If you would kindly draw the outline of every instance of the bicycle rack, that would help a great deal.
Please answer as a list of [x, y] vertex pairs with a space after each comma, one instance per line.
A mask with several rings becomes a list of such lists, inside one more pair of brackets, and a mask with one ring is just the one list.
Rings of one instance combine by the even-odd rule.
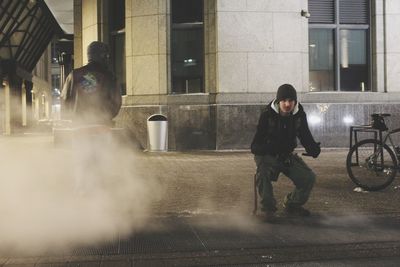
[[[382, 142], [382, 130], [377, 129], [372, 127], [372, 125], [353, 125], [355, 126], [350, 126], [350, 137], [349, 150], [352, 148], [353, 144], [353, 136], [354, 138], [354, 144], [357, 144], [358, 142], [358, 133], [361, 132], [369, 132], [374, 134], [374, 139], [380, 141], [381, 144]], [[358, 150], [356, 150], [356, 161], [358, 165], [359, 158], [358, 154]], [[379, 136], [379, 140], [378, 138]]]
[[376, 129], [371, 127], [373, 126], [369, 125], [352, 125], [354, 126], [350, 126], [350, 141], [349, 148], [350, 150], [353, 145], [353, 136], [354, 138], [354, 144], [358, 143], [358, 133], [361, 132], [370, 132], [374, 134], [374, 138], [375, 140], [379, 140], [382, 143], [382, 130]]

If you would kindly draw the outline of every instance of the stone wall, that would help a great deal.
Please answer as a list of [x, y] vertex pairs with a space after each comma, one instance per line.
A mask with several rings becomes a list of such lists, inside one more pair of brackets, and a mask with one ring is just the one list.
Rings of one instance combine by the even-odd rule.
[[308, 91], [308, 20], [300, 15], [300, 11], [307, 8], [307, 1], [299, 0], [271, 1], [262, 0], [248, 1], [241, 1], [219, 0], [217, 4], [217, 31], [218, 93], [247, 93], [274, 92], [279, 85], [285, 83], [291, 83], [300, 91]]
[[[253, 137], [255, 133], [259, 117], [266, 105], [171, 105], [162, 107], [162, 111], [168, 118], [169, 138], [169, 150], [183, 151], [188, 150], [214, 150], [249, 149]], [[336, 103], [331, 104], [323, 103], [304, 103], [304, 108], [307, 114], [310, 129], [316, 141], [321, 142], [321, 147], [349, 147], [350, 125], [361, 125], [370, 123], [370, 113], [389, 113], [393, 115], [386, 120], [389, 128], [400, 127], [400, 105], [395, 103], [386, 105], [378, 104]], [[149, 116], [160, 112], [160, 108], [157, 106], [149, 107], [123, 107], [118, 118], [118, 126], [130, 129], [140, 142], [143, 147], [147, 148], [147, 130], [146, 121]], [[373, 137], [369, 134], [361, 134], [360, 138]], [[400, 138], [396, 136], [395, 141], [400, 143]]]

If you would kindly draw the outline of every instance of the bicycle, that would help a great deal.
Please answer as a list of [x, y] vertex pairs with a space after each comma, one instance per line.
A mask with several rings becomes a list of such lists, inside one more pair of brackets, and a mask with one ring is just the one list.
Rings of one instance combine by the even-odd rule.
[[[389, 130], [385, 122], [385, 117], [389, 117], [391, 114], [372, 114], [372, 122], [369, 129], [380, 131], [380, 140], [378, 140], [375, 133], [375, 139], [367, 139], [357, 142], [351, 147], [347, 156], [346, 165], [348, 174], [351, 180], [357, 185], [363, 189], [369, 191], [377, 191], [385, 188], [391, 184], [395, 178], [398, 170], [399, 170], [400, 148], [393, 143], [392, 136], [394, 134], [400, 132], [400, 128]], [[388, 131], [383, 137], [381, 133]]]

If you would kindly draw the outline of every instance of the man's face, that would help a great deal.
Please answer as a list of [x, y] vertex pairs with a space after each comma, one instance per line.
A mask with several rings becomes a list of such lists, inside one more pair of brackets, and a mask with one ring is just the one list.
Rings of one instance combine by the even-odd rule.
[[294, 109], [296, 102], [295, 100], [289, 99], [284, 99], [286, 100], [282, 100], [279, 102], [279, 106], [281, 115], [289, 115]]

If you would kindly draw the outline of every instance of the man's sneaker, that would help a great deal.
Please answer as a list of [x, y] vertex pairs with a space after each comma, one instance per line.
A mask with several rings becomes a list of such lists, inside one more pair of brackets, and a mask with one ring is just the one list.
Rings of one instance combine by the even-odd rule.
[[277, 212], [271, 211], [264, 211], [264, 212], [261, 216], [263, 221], [265, 222], [272, 223], [276, 222], [276, 217], [275, 213]]
[[263, 214], [263, 220], [267, 222], [275, 222], [276, 218], [276, 213], [277, 209], [276, 207], [272, 207], [267, 209], [266, 208], [262, 208]]
[[284, 205], [284, 210], [287, 214], [296, 216], [307, 217], [311, 215], [311, 212], [308, 210], [301, 206], [296, 206]]

